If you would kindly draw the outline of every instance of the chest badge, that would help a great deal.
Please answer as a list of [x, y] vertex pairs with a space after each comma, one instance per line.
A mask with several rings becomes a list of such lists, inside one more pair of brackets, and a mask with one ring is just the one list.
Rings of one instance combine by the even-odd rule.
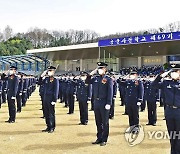
[[135, 84], [137, 87], [139, 84], [139, 83], [136, 79]]
[[107, 83], [107, 79], [105, 78], [103, 78], [102, 81], [103, 84], [106, 84]]

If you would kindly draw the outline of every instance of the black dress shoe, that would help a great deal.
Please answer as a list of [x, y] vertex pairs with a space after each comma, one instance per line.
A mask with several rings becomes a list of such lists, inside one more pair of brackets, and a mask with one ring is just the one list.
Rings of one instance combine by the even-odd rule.
[[152, 126], [156, 126], [155, 122], [153, 125], [152, 123]]
[[153, 125], [151, 123], [147, 123], [146, 125]]
[[109, 117], [109, 119], [113, 120], [115, 118], [113, 117]]
[[51, 129], [47, 132], [49, 133], [53, 133], [54, 131], [54, 129]]
[[127, 113], [123, 113], [122, 115], [129, 115]]
[[94, 142], [91, 143], [93, 144], [99, 144], [103, 142], [101, 141], [97, 140]]
[[106, 144], [106, 142], [102, 142], [101, 141], [100, 146], [105, 146]]
[[8, 120], [4, 122], [9, 123], [10, 123], [10, 120]]
[[44, 129], [46, 130], [42, 130], [42, 132], [48, 132], [49, 130], [49, 128]]
[[15, 121], [13, 120], [8, 123], [15, 123]]
[[21, 110], [17, 110], [17, 113], [21, 113]]

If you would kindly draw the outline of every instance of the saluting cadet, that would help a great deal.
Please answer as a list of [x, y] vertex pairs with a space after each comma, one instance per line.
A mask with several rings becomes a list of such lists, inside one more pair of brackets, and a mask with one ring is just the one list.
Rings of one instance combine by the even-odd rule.
[[119, 77], [118, 81], [117, 79], [119, 93], [120, 93], [121, 102], [120, 106], [124, 106], [125, 105], [124, 98], [125, 94], [125, 90], [123, 86], [122, 87], [121, 83], [123, 79], [122, 77]]
[[66, 89], [67, 95], [67, 100], [69, 107], [69, 112], [66, 114], [73, 114], [74, 112], [74, 106], [75, 98], [76, 88], [76, 84], [74, 80], [73, 81], [74, 75], [70, 75], [68, 80], [67, 81], [67, 85]]
[[[45, 118], [44, 109], [44, 99], [43, 101], [44, 97], [44, 84], [41, 84], [39, 90], [39, 94], [41, 99], [42, 105], [43, 116], [40, 118]], [[44, 76], [43, 78], [45, 78]]]
[[[43, 100], [44, 106], [44, 111], [45, 117], [47, 128], [45, 130], [41, 130], [44, 132], [53, 133], [55, 129], [55, 105], [57, 101], [58, 97], [59, 89], [59, 82], [54, 76], [54, 75], [56, 68], [54, 66], [50, 66], [49, 65], [48, 70], [44, 71], [40, 78], [39, 79], [38, 84], [40, 85], [44, 84], [44, 96]], [[47, 73], [48, 75], [49, 76], [44, 79], [43, 78], [46, 74]]]
[[2, 91], [3, 81], [1, 79], [1, 75], [0, 77], [0, 107], [1, 109], [2, 99]]
[[62, 77], [59, 77], [59, 95], [60, 103], [64, 102], [63, 101], [63, 93], [62, 84], [63, 82]]
[[13, 123], [15, 122], [16, 114], [16, 107], [15, 102], [18, 89], [19, 80], [17, 76], [16, 77], [16, 73], [17, 67], [13, 66], [10, 66], [9, 74], [7, 78], [5, 74], [2, 75], [2, 79], [5, 80], [7, 80], [8, 81], [7, 92], [8, 107], [9, 111], [9, 120], [5, 121], [9, 123]]
[[144, 86], [145, 91], [146, 95], [147, 104], [148, 112], [148, 124], [145, 125], [151, 125], [156, 126], [157, 116], [157, 107], [156, 103], [159, 98], [159, 90], [157, 88], [153, 87], [152, 82], [153, 84], [154, 78], [153, 74], [152, 76], [151, 74], [148, 80]]
[[88, 101], [92, 100], [91, 99], [92, 91], [92, 85], [90, 84], [86, 84], [85, 81], [87, 77], [87, 72], [81, 72], [80, 75], [81, 75], [79, 80], [77, 82], [77, 98], [79, 102], [80, 117], [80, 121], [79, 125], [87, 125], [88, 123]]
[[18, 73], [19, 82], [18, 89], [16, 97], [17, 105], [17, 112], [20, 113], [21, 111], [22, 103], [22, 99], [23, 85], [23, 80], [21, 74], [22, 73]]
[[[113, 83], [112, 79], [108, 76], [106, 75], [107, 69], [108, 64], [101, 62], [98, 63], [98, 68], [91, 72], [89, 76], [87, 77], [86, 82], [86, 83], [91, 84], [94, 86], [94, 110], [96, 123], [97, 129], [97, 140], [91, 144], [100, 144], [100, 146], [105, 146], [107, 142], [109, 134], [109, 112], [111, 107], [113, 96]], [[91, 76], [98, 72], [99, 76], [95, 76], [93, 77]]]
[[144, 93], [143, 100], [140, 107], [140, 111], [143, 112], [145, 111], [147, 99], [147, 90], [145, 89], [147, 82], [149, 84], [147, 80], [146, 81], [147, 77], [145, 75], [144, 78], [142, 80], [144, 88]]
[[[127, 79], [125, 83], [126, 91], [125, 100], [127, 104], [126, 104], [129, 120], [129, 124], [130, 128], [128, 132], [127, 130], [127, 133], [131, 133], [132, 130], [134, 131], [132, 133], [138, 133], [139, 131], [139, 106], [140, 106], [143, 99], [144, 91], [143, 84], [139, 79], [138, 81], [138, 76], [137, 72], [134, 71], [130, 73], [129, 78], [130, 79]], [[134, 129], [135, 128], [137, 129]]]
[[114, 114], [115, 102], [117, 91], [117, 82], [115, 76], [114, 78], [114, 73], [110, 73], [110, 75], [113, 81], [113, 95], [112, 104], [110, 110], [109, 117], [110, 119], [114, 119]]
[[27, 96], [28, 98], [27, 94], [28, 84], [28, 80], [26, 74], [23, 74], [23, 78], [22, 76], [23, 80], [23, 87], [22, 100], [22, 107], [26, 106]]
[[63, 99], [62, 102], [65, 102], [65, 106], [63, 106], [67, 108], [69, 105], [67, 101], [67, 95], [66, 91], [67, 85], [67, 77], [65, 74], [62, 78], [62, 85], [61, 83], [62, 87], [62, 95]]
[[[165, 95], [164, 94], [166, 107], [165, 110], [165, 115], [166, 123], [170, 138], [171, 150], [171, 154], [179, 154], [180, 152], [180, 138], [179, 140], [180, 134], [180, 65], [178, 64], [172, 64], [171, 66], [171, 70], [162, 74], [160, 74], [158, 75], [152, 85], [163, 90]], [[169, 74], [170, 74], [171, 78], [171, 81], [169, 78], [168, 80], [164, 78]]]
[[[6, 103], [7, 99], [7, 92], [8, 80], [3, 80], [2, 93], [2, 103]], [[4, 76], [5, 77], [7, 78], [7, 75], [5, 73]]]

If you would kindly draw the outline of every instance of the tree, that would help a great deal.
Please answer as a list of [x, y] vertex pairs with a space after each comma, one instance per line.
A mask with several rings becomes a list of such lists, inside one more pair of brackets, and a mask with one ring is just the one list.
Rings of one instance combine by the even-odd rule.
[[3, 36], [5, 41], [12, 37], [13, 36], [13, 32], [12, 28], [8, 25], [7, 25], [4, 30], [3, 32]]

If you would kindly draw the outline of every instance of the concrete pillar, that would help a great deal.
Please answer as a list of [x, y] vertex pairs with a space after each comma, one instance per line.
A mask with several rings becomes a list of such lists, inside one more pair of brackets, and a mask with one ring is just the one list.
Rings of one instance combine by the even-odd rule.
[[80, 59], [80, 71], [83, 71], [83, 59]]
[[167, 58], [168, 57], [164, 56], [162, 58], [162, 64], [168, 63], [167, 62]]
[[68, 64], [68, 61], [66, 59], [65, 61], [65, 71], [67, 71], [68, 67], [67, 69], [68, 65], [67, 67]]
[[139, 69], [142, 65], [142, 57], [138, 57], [138, 67]]
[[119, 60], [119, 69], [123, 68], [122, 67], [122, 58], [118, 58]]
[[115, 70], [119, 72], [120, 67], [119, 66], [119, 58], [116, 58], [116, 64], [117, 62], [116, 66], [117, 64], [117, 70]]

